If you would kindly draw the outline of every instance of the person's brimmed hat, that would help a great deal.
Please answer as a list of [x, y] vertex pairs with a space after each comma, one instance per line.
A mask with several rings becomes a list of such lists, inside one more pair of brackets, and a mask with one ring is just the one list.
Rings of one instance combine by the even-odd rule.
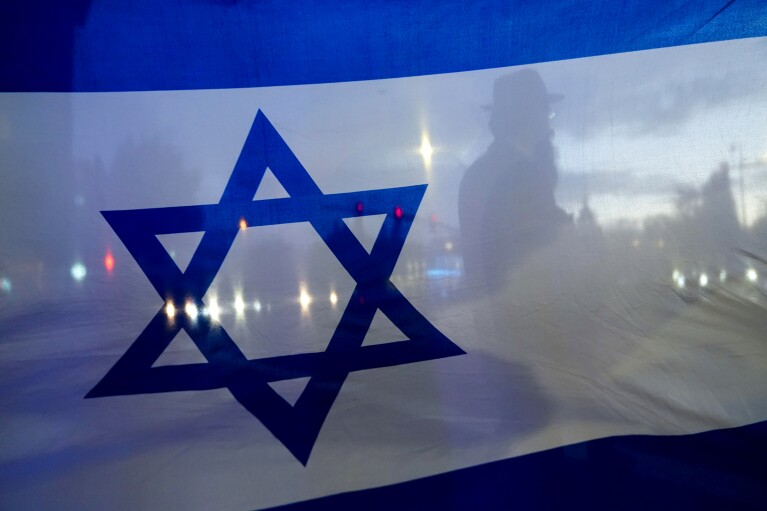
[[563, 99], [562, 95], [549, 93], [543, 81], [537, 71], [527, 68], [508, 74], [495, 80], [493, 94], [493, 103], [482, 107], [492, 111], [502, 110], [512, 112], [533, 112], [539, 110], [548, 115], [551, 109], [551, 105]]

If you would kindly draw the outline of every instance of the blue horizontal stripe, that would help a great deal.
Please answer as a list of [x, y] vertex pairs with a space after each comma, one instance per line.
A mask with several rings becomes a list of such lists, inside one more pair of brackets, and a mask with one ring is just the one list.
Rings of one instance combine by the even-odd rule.
[[394, 485], [335, 495], [276, 508], [285, 511], [363, 509], [367, 511], [384, 510], [472, 510], [573, 509], [604, 510], [767, 509], [767, 421], [748, 426], [681, 436], [627, 436], [604, 438], [450, 472]]
[[531, 1], [476, 0], [472, 1], [409, 0], [378, 2], [315, 1], [139, 0], [128, 2], [116, 0], [74, 0], [67, 2], [51, 0], [12, 0], [0, 6], [0, 91], [110, 91], [249, 87], [375, 79], [471, 70], [722, 40], [767, 35], [767, 3], [762, 0], [675, 0], [643, 2], [553, 0]]

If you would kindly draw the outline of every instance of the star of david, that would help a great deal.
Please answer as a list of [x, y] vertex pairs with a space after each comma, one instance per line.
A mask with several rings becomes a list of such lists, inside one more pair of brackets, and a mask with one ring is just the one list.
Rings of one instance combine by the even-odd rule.
[[[281, 442], [305, 466], [325, 420], [349, 372], [424, 361], [465, 354], [430, 323], [397, 289], [390, 278], [427, 186], [423, 185], [324, 195], [263, 113], [259, 110], [219, 204], [101, 212], [163, 299], [178, 304], [193, 302], [199, 310], [205, 307], [203, 298], [225, 259], [244, 218], [248, 227], [309, 222], [357, 284], [325, 351], [302, 353], [248, 360], [222, 326], [203, 314], [195, 318], [182, 313], [170, 321], [163, 306], [121, 358], [85, 398], [225, 388]], [[156, 235], [201, 231], [205, 232], [185, 272], [180, 271]], [[181, 329], [186, 331], [208, 362], [152, 367]], [[387, 215], [369, 254], [342, 219], [361, 215], [357, 204], [364, 204], [364, 215]], [[376, 311], [380, 311], [409, 338], [405, 341], [362, 346]], [[309, 382], [293, 406], [270, 387], [269, 382], [308, 377]], [[268, 167], [289, 194], [288, 198], [253, 200]]]

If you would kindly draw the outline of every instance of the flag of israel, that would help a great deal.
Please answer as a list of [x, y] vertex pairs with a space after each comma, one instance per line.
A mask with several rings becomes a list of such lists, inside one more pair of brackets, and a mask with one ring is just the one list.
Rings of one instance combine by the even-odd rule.
[[511, 7], [495, 0], [467, 6], [419, 1], [368, 7], [211, 2], [138, 2], [129, 7], [108, 1], [4, 6], [0, 121], [0, 509], [324, 509], [767, 508], [767, 10], [756, 3], [707, 1], [696, 5], [570, 7], [565, 1]]

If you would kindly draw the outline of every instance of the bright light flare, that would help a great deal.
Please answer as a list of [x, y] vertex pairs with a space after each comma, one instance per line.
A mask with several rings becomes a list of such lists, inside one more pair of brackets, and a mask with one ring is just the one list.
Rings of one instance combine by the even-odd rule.
[[70, 274], [75, 281], [80, 282], [87, 276], [87, 270], [83, 263], [78, 262], [73, 265], [70, 270]]
[[214, 321], [219, 321], [221, 313], [221, 309], [216, 298], [211, 298], [207, 307], [207, 311], [210, 316]]
[[686, 282], [686, 278], [682, 275], [680, 275], [676, 280], [677, 287], [678, 287], [681, 289], [685, 288]]
[[238, 295], [235, 298], [234, 306], [235, 310], [238, 315], [242, 315], [244, 313], [246, 306], [242, 296]]
[[248, 228], [248, 224], [244, 217], [239, 220], [239, 221], [238, 225], [240, 230], [245, 230]]
[[332, 291], [329, 296], [330, 303], [334, 306], [338, 303], [338, 296], [336, 292], [334, 291]]
[[749, 282], [754, 283], [758, 280], [758, 275], [757, 271], [753, 268], [749, 268], [746, 272], [746, 277]]
[[705, 287], [707, 286], [709, 281], [706, 273], [702, 273], [699, 278], [699, 283], [700, 287]]
[[173, 303], [169, 301], [169, 302], [166, 303], [165, 310], [166, 315], [168, 319], [172, 319], [175, 317], [176, 313], [176, 309]]
[[394, 214], [395, 218], [399, 220], [400, 219], [403, 217], [404, 213], [403, 209], [399, 206], [396, 206], [394, 209]]
[[312, 301], [312, 299], [308, 292], [304, 289], [301, 289], [300, 292], [299, 298], [299, 302], [303, 311], [309, 310], [308, 309], [308, 308]]
[[10, 293], [12, 289], [12, 285], [11, 281], [7, 277], [3, 277], [0, 281], [0, 288], [1, 288], [3, 292]]
[[434, 153], [434, 149], [430, 142], [428, 134], [424, 133], [422, 135], [421, 147], [420, 145], [419, 151], [423, 159], [425, 168], [428, 170], [431, 168], [432, 161], [432, 157]]
[[257, 300], [257, 301], [254, 302], [254, 308], [256, 312], [261, 312], [262, 308], [262, 306], [261, 302]]
[[111, 252], [109, 251], [105, 254], [104, 261], [104, 266], [108, 273], [112, 273], [114, 269], [115, 265], [115, 261], [113, 256]]
[[184, 307], [184, 310], [186, 314], [189, 318], [193, 320], [197, 319], [199, 313], [198, 309], [195, 304], [191, 302], [187, 302]]

